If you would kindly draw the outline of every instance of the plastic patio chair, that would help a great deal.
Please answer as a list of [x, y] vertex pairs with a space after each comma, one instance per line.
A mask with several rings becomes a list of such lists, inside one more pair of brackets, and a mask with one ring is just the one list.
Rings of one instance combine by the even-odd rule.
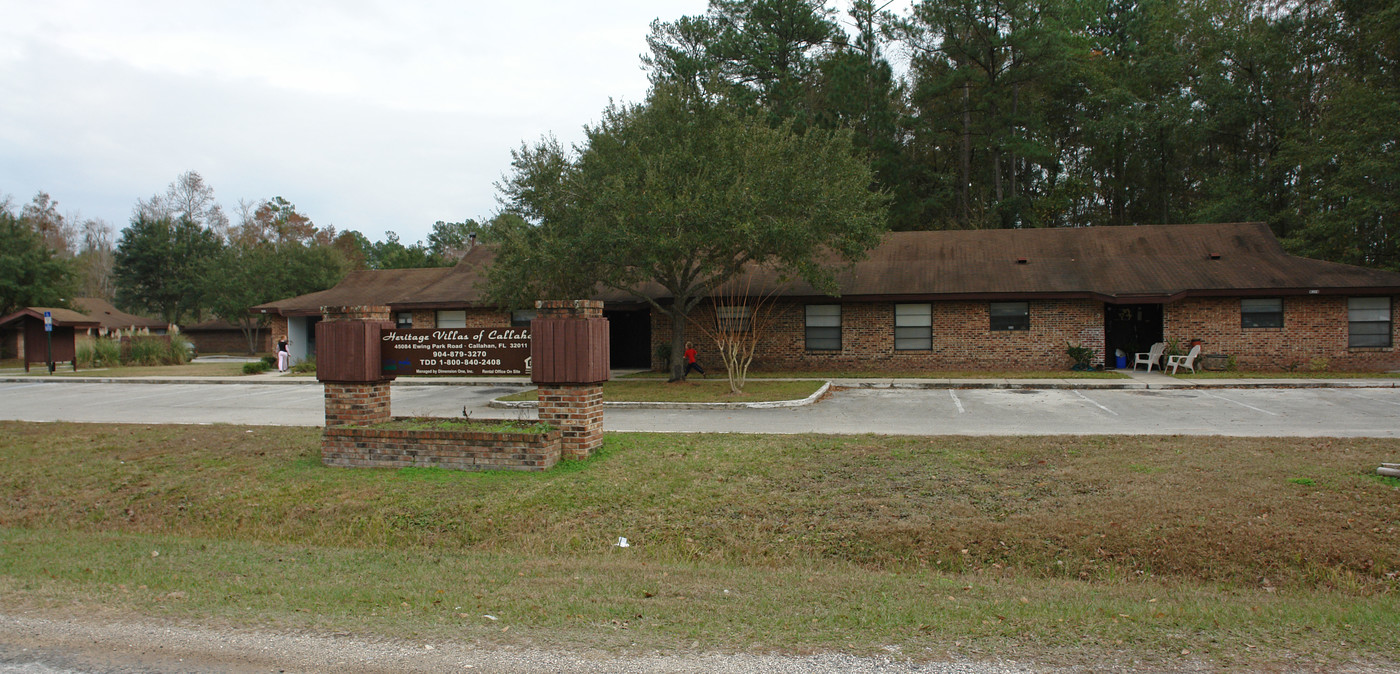
[[1139, 364], [1147, 364], [1147, 370], [1149, 373], [1155, 364], [1161, 370], [1160, 360], [1166, 346], [1165, 342], [1159, 342], [1153, 344], [1150, 348], [1149, 352], [1135, 354], [1133, 366], [1134, 371]]
[[1168, 357], [1167, 366], [1171, 366], [1173, 376], [1177, 373], [1178, 367], [1185, 367], [1190, 370], [1193, 375], [1197, 372], [1194, 363], [1201, 351], [1201, 345], [1196, 345], [1191, 348], [1187, 355], [1183, 356], [1179, 355]]

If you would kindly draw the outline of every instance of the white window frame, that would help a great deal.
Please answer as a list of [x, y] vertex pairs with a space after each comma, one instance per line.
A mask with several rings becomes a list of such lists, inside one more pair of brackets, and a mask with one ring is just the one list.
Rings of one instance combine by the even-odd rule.
[[435, 328], [466, 328], [466, 310], [437, 310]]
[[[1390, 297], [1350, 297], [1348, 301], [1348, 348], [1392, 348], [1393, 317]], [[1362, 328], [1362, 332], [1358, 332], [1358, 328]]]
[[810, 351], [842, 351], [841, 304], [809, 304], [805, 306], [804, 327], [804, 347]]
[[[1011, 331], [1026, 331], [1030, 329], [1030, 317], [1029, 302], [1025, 301], [1018, 302], [990, 302], [988, 307], [989, 317], [989, 329], [994, 332]], [[1017, 320], [1009, 323], [1006, 319], [1013, 316]], [[1021, 309], [1013, 314], [1007, 311], [1012, 309]], [[1002, 319], [999, 325], [998, 318]]]
[[894, 305], [894, 350], [932, 350], [932, 321], [931, 303], [899, 303]]
[[1282, 298], [1241, 298], [1241, 329], [1278, 328], [1284, 328], [1284, 303]]
[[752, 313], [750, 307], [743, 305], [715, 306], [716, 325], [721, 333], [746, 333], [751, 331], [752, 327], [751, 323]]

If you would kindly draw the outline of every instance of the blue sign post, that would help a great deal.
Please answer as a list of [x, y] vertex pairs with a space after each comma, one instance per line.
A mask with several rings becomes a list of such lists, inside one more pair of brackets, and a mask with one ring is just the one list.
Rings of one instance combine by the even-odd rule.
[[55, 371], [55, 367], [53, 359], [52, 342], [52, 337], [53, 321], [51, 312], [46, 310], [44, 313], [44, 322], [47, 341], [47, 360], [48, 372], [52, 375]]

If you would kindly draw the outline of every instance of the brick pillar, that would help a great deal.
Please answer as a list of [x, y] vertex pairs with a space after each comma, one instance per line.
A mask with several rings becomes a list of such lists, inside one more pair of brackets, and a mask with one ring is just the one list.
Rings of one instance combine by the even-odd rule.
[[602, 384], [571, 384], [538, 384], [538, 417], [540, 421], [552, 425], [561, 430], [561, 457], [568, 459], [586, 459], [603, 444], [603, 399]]
[[390, 389], [390, 381], [353, 383], [343, 382], [324, 382], [325, 414], [325, 426], [354, 425], [374, 424], [391, 420]]
[[537, 317], [532, 323], [532, 379], [538, 386], [538, 419], [561, 430], [561, 458], [586, 459], [603, 444], [603, 401], [602, 384], [608, 377], [608, 342], [607, 323], [602, 314], [602, 302], [587, 300], [552, 300], [536, 302]]
[[[391, 417], [390, 392], [391, 380], [376, 378], [362, 367], [353, 375], [345, 373], [340, 361], [347, 359], [363, 359], [369, 357], [361, 348], [352, 348], [353, 353], [340, 353], [322, 342], [321, 336], [327, 324], [344, 322], [387, 323], [391, 315], [388, 306], [358, 305], [354, 306], [321, 306], [324, 319], [318, 330], [318, 377], [323, 381], [325, 406], [325, 423], [327, 427], [351, 424], [370, 424], [389, 421]], [[373, 354], [369, 369], [377, 373], [378, 355], [377, 349]]]

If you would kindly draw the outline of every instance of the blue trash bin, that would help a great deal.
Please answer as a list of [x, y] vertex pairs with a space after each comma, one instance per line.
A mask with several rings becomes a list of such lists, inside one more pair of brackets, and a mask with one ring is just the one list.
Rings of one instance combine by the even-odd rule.
[[1126, 369], [1127, 365], [1127, 360], [1126, 356], [1116, 356], [1116, 369]]

